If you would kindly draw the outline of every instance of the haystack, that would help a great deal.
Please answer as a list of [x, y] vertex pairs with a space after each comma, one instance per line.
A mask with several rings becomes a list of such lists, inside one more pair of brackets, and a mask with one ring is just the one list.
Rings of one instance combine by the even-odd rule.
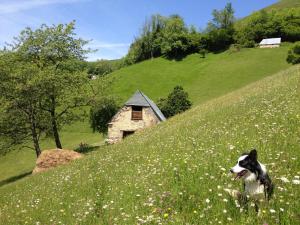
[[74, 151], [70, 150], [56, 149], [53, 149], [49, 150], [45, 150], [41, 153], [36, 162], [36, 166], [32, 172], [33, 174], [48, 170], [49, 169], [62, 165], [68, 164], [69, 162], [80, 158], [84, 156], [83, 155]]

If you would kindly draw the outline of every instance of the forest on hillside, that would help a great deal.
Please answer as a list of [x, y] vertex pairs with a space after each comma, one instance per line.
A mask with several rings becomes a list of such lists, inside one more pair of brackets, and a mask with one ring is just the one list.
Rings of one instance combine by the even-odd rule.
[[108, 60], [102, 60], [88, 64], [90, 75], [104, 75], [125, 66], [134, 64], [148, 59], [162, 56], [171, 59], [180, 59], [190, 54], [199, 53], [203, 57], [210, 52], [221, 52], [230, 48], [234, 51], [238, 51], [242, 48], [251, 48], [256, 46], [263, 38], [281, 37], [283, 42], [295, 42], [300, 40], [300, 7], [295, 7], [279, 8], [277, 7], [260, 10], [245, 18], [238, 20], [235, 16], [235, 11], [230, 2], [221, 10], [213, 10], [212, 15], [213, 19], [209, 22], [204, 30], [197, 29], [195, 26], [187, 26], [183, 18], [179, 15], [164, 16], [157, 14], [146, 19], [139, 35], [134, 39], [126, 56], [119, 60], [110, 61]]

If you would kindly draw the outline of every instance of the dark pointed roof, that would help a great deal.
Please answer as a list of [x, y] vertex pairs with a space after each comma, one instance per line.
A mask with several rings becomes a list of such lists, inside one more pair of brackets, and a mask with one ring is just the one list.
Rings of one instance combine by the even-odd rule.
[[143, 93], [141, 91], [137, 90], [133, 96], [125, 103], [125, 106], [138, 106], [147, 107], [151, 107], [154, 112], [158, 118], [162, 121], [165, 121], [166, 119], [162, 112], [160, 110], [154, 102], [150, 99]]

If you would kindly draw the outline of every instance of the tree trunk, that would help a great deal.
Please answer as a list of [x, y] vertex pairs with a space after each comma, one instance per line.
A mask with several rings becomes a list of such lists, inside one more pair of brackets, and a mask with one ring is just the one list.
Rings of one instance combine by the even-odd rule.
[[38, 135], [36, 129], [36, 125], [33, 117], [31, 120], [31, 127], [32, 139], [34, 144], [34, 148], [36, 153], [36, 155], [38, 158], [41, 153], [41, 150], [39, 144]]
[[56, 119], [55, 114], [55, 112], [51, 112], [51, 117], [52, 129], [54, 138], [56, 145], [56, 146], [58, 149], [62, 149], [62, 147], [58, 131]]
[[151, 60], [153, 60], [153, 49], [151, 49]]
[[56, 104], [55, 97], [53, 96], [51, 96], [51, 103], [52, 105], [50, 113], [51, 117], [51, 121], [53, 134], [56, 145], [56, 146], [58, 149], [62, 149], [62, 147], [58, 131], [57, 123], [55, 114]]

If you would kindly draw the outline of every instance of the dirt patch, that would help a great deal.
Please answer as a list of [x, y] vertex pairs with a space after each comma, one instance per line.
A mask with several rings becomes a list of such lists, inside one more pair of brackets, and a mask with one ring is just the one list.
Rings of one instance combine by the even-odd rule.
[[53, 149], [51, 150], [44, 150], [38, 158], [36, 162], [36, 166], [32, 172], [33, 174], [48, 170], [49, 169], [62, 165], [68, 164], [69, 162], [83, 157], [83, 155], [74, 151], [70, 150], [57, 149]]

